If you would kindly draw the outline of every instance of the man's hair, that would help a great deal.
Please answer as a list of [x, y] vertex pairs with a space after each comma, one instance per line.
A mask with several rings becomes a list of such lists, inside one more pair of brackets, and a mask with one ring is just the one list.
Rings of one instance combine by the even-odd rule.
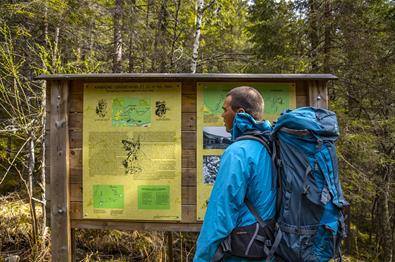
[[231, 96], [232, 98], [230, 104], [232, 110], [236, 112], [240, 108], [244, 108], [245, 112], [251, 115], [254, 119], [259, 121], [262, 120], [262, 114], [264, 107], [264, 102], [263, 98], [259, 92], [255, 88], [248, 86], [242, 86], [231, 89], [226, 95], [226, 97]]

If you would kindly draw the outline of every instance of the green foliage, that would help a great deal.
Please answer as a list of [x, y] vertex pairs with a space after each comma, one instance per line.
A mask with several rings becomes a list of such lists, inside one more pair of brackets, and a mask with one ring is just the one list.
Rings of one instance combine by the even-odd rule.
[[[339, 158], [344, 191], [351, 204], [352, 236], [352, 247], [355, 255], [367, 260], [385, 261], [391, 242], [388, 232], [394, 232], [394, 216], [395, 119], [394, 115], [395, 87], [395, 1], [385, 0], [291, 0], [218, 0], [205, 2], [197, 68], [197, 72], [272, 73], [333, 73], [340, 79], [329, 87], [330, 108], [337, 112], [341, 128], [341, 138], [338, 144]], [[42, 116], [41, 99], [44, 93], [41, 84], [33, 80], [34, 76], [44, 73], [90, 73], [111, 72], [114, 56], [115, 0], [30, 0], [18, 1], [4, 0], [0, 6], [0, 98], [2, 102], [0, 107], [1, 129], [12, 135], [12, 155], [1, 149], [0, 179], [8, 164], [13, 161], [18, 170], [26, 171], [26, 152], [17, 154], [27, 140], [27, 134], [35, 127], [37, 146], [36, 153], [40, 155], [41, 124], [38, 120]], [[191, 57], [195, 31], [196, 1], [160, 0], [122, 0], [122, 14], [119, 18], [122, 41], [122, 72], [190, 72]], [[115, 247], [108, 244], [114, 241], [122, 246], [121, 239], [131, 237], [118, 232], [111, 232], [106, 239], [109, 250]], [[93, 249], [96, 240], [86, 243], [86, 249]], [[10, 146], [0, 139], [0, 149]], [[148, 245], [149, 241], [138, 240], [142, 247]], [[11, 171], [13, 177], [19, 177], [16, 169]]]

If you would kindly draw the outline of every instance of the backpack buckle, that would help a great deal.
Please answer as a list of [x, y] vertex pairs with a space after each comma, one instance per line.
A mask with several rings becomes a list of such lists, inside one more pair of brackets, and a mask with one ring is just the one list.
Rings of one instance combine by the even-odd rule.
[[278, 167], [282, 167], [282, 160], [278, 158], [276, 161], [277, 168]]
[[224, 253], [230, 253], [231, 251], [230, 236], [230, 235], [222, 241], [221, 244], [220, 244]]

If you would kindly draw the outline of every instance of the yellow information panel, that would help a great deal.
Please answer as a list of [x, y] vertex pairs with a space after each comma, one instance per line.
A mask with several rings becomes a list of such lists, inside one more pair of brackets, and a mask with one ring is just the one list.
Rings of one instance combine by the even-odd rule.
[[99, 219], [161, 220], [181, 220], [181, 83], [93, 83], [84, 85], [83, 132], [83, 217]]
[[264, 119], [272, 121], [276, 119], [286, 109], [291, 109], [296, 107], [295, 83], [232, 83], [198, 83], [197, 88], [197, 220], [203, 220], [211, 191], [219, 168], [220, 160], [222, 153], [231, 142], [231, 135], [226, 130], [221, 115], [223, 111], [222, 107], [226, 95], [229, 90], [235, 87], [245, 85], [254, 87], [261, 93], [264, 98]]

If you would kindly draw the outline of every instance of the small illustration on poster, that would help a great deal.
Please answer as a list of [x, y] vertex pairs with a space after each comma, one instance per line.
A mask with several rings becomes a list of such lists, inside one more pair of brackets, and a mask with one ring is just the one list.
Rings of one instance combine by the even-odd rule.
[[100, 118], [104, 118], [107, 114], [108, 105], [106, 100], [102, 99], [100, 99], [97, 104], [96, 107], [96, 115], [100, 117]]
[[140, 162], [141, 148], [140, 138], [139, 136], [135, 142], [133, 138], [129, 139], [126, 139], [122, 140], [122, 142], [124, 149], [127, 153], [126, 159], [122, 160], [122, 164], [125, 170], [125, 174], [129, 175], [133, 175], [138, 173], [142, 173], [143, 169]]
[[166, 101], [162, 100], [163, 101], [156, 101], [155, 105], [156, 107], [155, 111], [155, 115], [161, 120], [164, 120], [162, 119], [166, 118], [166, 114], [169, 109], [167, 106]]

